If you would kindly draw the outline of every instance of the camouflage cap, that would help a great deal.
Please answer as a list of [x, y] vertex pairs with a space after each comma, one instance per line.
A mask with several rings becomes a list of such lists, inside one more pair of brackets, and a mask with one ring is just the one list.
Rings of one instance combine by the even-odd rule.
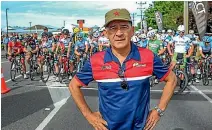
[[131, 21], [132, 22], [129, 11], [126, 9], [113, 9], [109, 11], [105, 14], [105, 22], [104, 26], [106, 26], [112, 21], [116, 20], [120, 20]]

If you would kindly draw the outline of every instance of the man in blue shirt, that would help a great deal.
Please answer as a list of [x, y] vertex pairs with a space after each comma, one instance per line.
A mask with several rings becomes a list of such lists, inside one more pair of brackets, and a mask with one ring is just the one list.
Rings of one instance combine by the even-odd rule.
[[[6, 52], [8, 52], [8, 47], [9, 39], [8, 35], [4, 37], [3, 40], [4, 47]], [[7, 60], [7, 53], [5, 55]]]
[[[159, 57], [149, 50], [145, 48], [138, 47], [130, 41], [133, 35], [134, 29], [132, 25], [132, 21], [130, 17], [130, 13], [125, 9], [113, 9], [106, 13], [105, 18], [106, 35], [112, 45], [105, 51], [99, 52], [91, 56], [91, 57], [84, 66], [81, 72], [77, 73], [70, 83], [69, 88], [72, 96], [77, 105], [82, 113], [91, 125], [97, 130], [139, 130], [143, 129], [148, 130], [152, 130], [159, 120], [166, 108], [173, 94], [176, 84], [176, 77], [174, 73], [163, 64]], [[99, 103], [99, 112], [92, 112], [91, 110], [85, 101], [84, 97], [80, 89], [81, 86], [87, 86], [92, 80], [98, 81]], [[149, 77], [154, 74], [162, 81], [167, 81], [166, 85], [163, 90], [163, 95], [158, 105], [153, 110], [149, 111], [150, 107], [150, 90]]]

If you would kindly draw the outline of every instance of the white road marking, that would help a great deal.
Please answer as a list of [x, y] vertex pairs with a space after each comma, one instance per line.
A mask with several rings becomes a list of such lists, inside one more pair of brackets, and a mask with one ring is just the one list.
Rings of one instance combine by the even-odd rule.
[[203, 91], [196, 88], [195, 86], [191, 85], [191, 89], [192, 88], [200, 94], [211, 103], [212, 103], [212, 99], [209, 97], [204, 93], [203, 92]]
[[38, 124], [40, 125], [34, 130], [43, 130], [46, 126], [56, 114], [60, 109], [67, 101], [68, 98], [62, 100], [61, 101], [54, 104], [55, 107], [50, 113], [41, 123], [42, 124]]
[[6, 63], [10, 61], [8, 61], [3, 61], [0, 63]]
[[[48, 87], [46, 88], [59, 89], [67, 89], [68, 88], [67, 85], [63, 85], [59, 86], [53, 85], [55, 86], [35, 86], [38, 87], [46, 87], [44, 88]], [[80, 88], [86, 90], [96, 90], [97, 92], [98, 88], [84, 87]], [[207, 90], [200, 90], [203, 92], [207, 94], [212, 94], [212, 90], [205, 89]], [[187, 90], [182, 93], [199, 93], [199, 91], [195, 90], [187, 91]], [[150, 90], [150, 92], [163, 92], [163, 90]], [[177, 92], [176, 90], [175, 92]]]

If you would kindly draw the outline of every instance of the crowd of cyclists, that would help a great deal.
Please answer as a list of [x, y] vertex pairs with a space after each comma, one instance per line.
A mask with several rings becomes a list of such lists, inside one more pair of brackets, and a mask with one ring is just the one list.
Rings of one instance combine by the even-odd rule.
[[[74, 74], [82, 69], [84, 63], [90, 56], [99, 51], [103, 51], [110, 47], [110, 42], [105, 36], [105, 28], [102, 28], [90, 31], [89, 33], [85, 33], [80, 29], [76, 27], [71, 32], [67, 29], [63, 29], [60, 34], [54, 35], [45, 28], [43, 33], [41, 33], [41, 39], [38, 39], [38, 34], [36, 33], [24, 36], [14, 35], [9, 38], [8, 49], [7, 51], [8, 59], [12, 62], [11, 67], [11, 79], [15, 81], [15, 77], [12, 71], [17, 69], [17, 66], [21, 66], [19, 69], [24, 78], [28, 78], [26, 72], [26, 64], [29, 64], [29, 74], [32, 81], [34, 78], [33, 73], [40, 74], [42, 81], [47, 82], [49, 76], [52, 72], [56, 77], [56, 81], [62, 81], [66, 77], [70, 79], [74, 76]], [[202, 79], [204, 85], [208, 85], [212, 75], [212, 35], [208, 34], [201, 38], [190, 29], [188, 34], [185, 35], [185, 27], [181, 24], [176, 31], [170, 29], [166, 30], [159, 30], [149, 27], [148, 31], [140, 30], [136, 31], [131, 41], [138, 46], [150, 49], [160, 57], [164, 63], [164, 65], [169, 65], [171, 70], [172, 68], [179, 79], [179, 86], [183, 88], [194, 82], [198, 83]], [[152, 84], [157, 84], [158, 80], [153, 76]], [[45, 77], [45, 72], [47, 72], [47, 77]]]

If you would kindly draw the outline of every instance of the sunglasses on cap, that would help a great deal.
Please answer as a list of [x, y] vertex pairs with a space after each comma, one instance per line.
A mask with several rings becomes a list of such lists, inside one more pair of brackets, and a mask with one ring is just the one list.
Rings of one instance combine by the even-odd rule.
[[128, 85], [125, 79], [124, 72], [121, 68], [120, 68], [118, 72], [119, 79], [120, 77], [123, 81], [122, 80], [121, 85], [122, 89], [127, 90], [128, 90]]

